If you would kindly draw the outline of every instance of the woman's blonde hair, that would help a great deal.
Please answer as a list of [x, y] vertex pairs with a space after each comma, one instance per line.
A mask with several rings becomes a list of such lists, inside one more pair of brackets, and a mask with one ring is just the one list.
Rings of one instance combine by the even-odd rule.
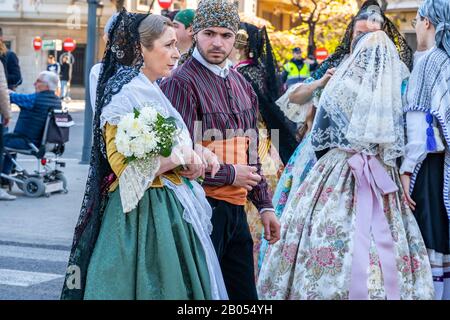
[[143, 46], [148, 49], [152, 49], [153, 47], [154, 41], [161, 37], [167, 27], [173, 27], [173, 23], [169, 19], [165, 17], [160, 15], [155, 15], [153, 14], [148, 16], [140, 23], [138, 31], [139, 31], [140, 41]]

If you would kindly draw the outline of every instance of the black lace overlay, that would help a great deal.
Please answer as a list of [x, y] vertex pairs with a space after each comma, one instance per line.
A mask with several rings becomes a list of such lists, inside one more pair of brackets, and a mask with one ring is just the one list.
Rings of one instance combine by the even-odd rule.
[[248, 52], [251, 57], [251, 63], [237, 67], [237, 71], [243, 75], [252, 86], [258, 97], [260, 114], [268, 130], [269, 136], [272, 130], [278, 130], [278, 145], [275, 145], [283, 162], [286, 163], [297, 147], [296, 133], [297, 127], [295, 123], [285, 117], [275, 102], [280, 97], [280, 88], [276, 74], [276, 61], [265, 27], [259, 30], [256, 26], [246, 23], [240, 23], [240, 29], [246, 29], [248, 36], [248, 41], [247, 48]]
[[367, 0], [361, 7], [359, 11], [348, 26], [342, 39], [340, 45], [336, 48], [335, 52], [322, 63], [318, 70], [317, 70], [311, 75], [316, 80], [321, 78], [329, 68], [333, 68], [338, 67], [346, 55], [350, 54], [355, 22], [359, 20], [364, 20], [364, 17], [369, 7], [373, 6], [377, 6], [381, 15], [384, 20], [383, 26], [382, 28], [394, 43], [400, 56], [401, 61], [405, 63], [408, 68], [412, 71], [413, 63], [413, 52], [406, 40], [398, 30], [394, 24], [382, 11], [377, 1], [375, 0]]
[[90, 165], [86, 187], [78, 222], [76, 226], [68, 266], [68, 270], [60, 299], [83, 299], [88, 265], [99, 233], [103, 214], [108, 198], [108, 188], [114, 182], [116, 178], [107, 160], [106, 148], [102, 130], [100, 126], [100, 117], [102, 110], [121, 89], [126, 84], [138, 75], [143, 63], [143, 59], [140, 45], [138, 28], [139, 24], [147, 15], [128, 13], [124, 8], [118, 16], [110, 30], [97, 86], [95, 106], [96, 105], [93, 123], [93, 144], [91, 152]]

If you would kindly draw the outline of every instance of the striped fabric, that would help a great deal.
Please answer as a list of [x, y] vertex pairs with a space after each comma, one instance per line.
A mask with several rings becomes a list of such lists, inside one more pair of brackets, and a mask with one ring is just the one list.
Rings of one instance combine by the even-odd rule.
[[[257, 134], [257, 122], [258, 102], [257, 97], [250, 84], [235, 70], [231, 70], [227, 78], [221, 78], [209, 70], [194, 58], [190, 58], [180, 67], [176, 69], [171, 77], [164, 80], [161, 84], [161, 88], [173, 105], [181, 114], [195, 142], [202, 142], [200, 140], [229, 139], [235, 136], [244, 136], [245, 131], [251, 129]], [[271, 197], [268, 191], [267, 180], [263, 177], [259, 184], [249, 193], [249, 197], [258, 209], [272, 208]], [[233, 183], [235, 174], [233, 166], [224, 164], [214, 179], [207, 175], [204, 185], [217, 186], [229, 185]], [[257, 169], [261, 175], [261, 164], [257, 152], [257, 148], [251, 148], [250, 152], [254, 149], [255, 154], [251, 153], [247, 159], [257, 159], [253, 164]], [[249, 144], [258, 143], [257, 135]]]
[[[425, 113], [430, 112], [438, 121], [447, 145], [445, 152], [444, 185], [444, 201], [448, 216], [450, 217], [450, 151], [448, 147], [450, 143], [450, 57], [442, 49], [434, 48], [427, 56], [423, 57], [413, 71], [411, 75], [406, 95], [406, 106], [403, 112], [416, 111], [420, 111]], [[421, 164], [418, 164], [413, 174], [411, 181], [411, 189], [412, 191]]]

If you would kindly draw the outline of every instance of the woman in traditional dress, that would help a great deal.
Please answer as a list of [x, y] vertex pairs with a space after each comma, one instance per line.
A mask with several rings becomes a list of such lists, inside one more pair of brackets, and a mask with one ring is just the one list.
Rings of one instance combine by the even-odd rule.
[[427, 248], [432, 268], [437, 300], [450, 300], [450, 239], [449, 232], [450, 200], [449, 195], [450, 185], [450, 92], [450, 3], [445, 0], [426, 0], [418, 10], [416, 29], [419, 43], [435, 41], [435, 46], [416, 62], [409, 82], [406, 97], [406, 107], [407, 143], [405, 151], [405, 156], [400, 170], [403, 186], [418, 223]]
[[[283, 168], [282, 156], [287, 161], [297, 145], [295, 138], [295, 124], [284, 117], [275, 103], [280, 91], [277, 81], [275, 68], [276, 62], [265, 27], [261, 29], [251, 24], [241, 23], [236, 36], [235, 49], [232, 59], [236, 63], [234, 67], [252, 86], [258, 96], [259, 108], [258, 118], [259, 140], [258, 154], [261, 160], [262, 168], [271, 192], [275, 190]], [[257, 266], [263, 229], [259, 212], [251, 202], [247, 201], [245, 208], [248, 222], [254, 243], [254, 254], [255, 272], [257, 275]], [[274, 131], [276, 140], [272, 143], [272, 135]]]
[[[359, 11], [348, 26], [341, 43], [332, 55], [324, 61], [316, 72], [304, 82], [290, 87], [286, 93], [276, 102], [287, 118], [298, 124], [301, 142], [288, 162], [280, 179], [274, 194], [273, 203], [277, 217], [281, 217], [284, 209], [291, 197], [291, 190], [297, 190], [317, 160], [316, 156], [312, 148], [309, 133], [312, 127], [312, 123], [321, 93], [339, 65], [347, 59], [350, 53], [352, 40], [364, 33], [379, 30], [383, 30], [395, 44], [401, 59], [408, 67], [412, 67], [412, 52], [405, 40], [395, 26], [383, 13], [376, 0], [369, 0], [364, 3]], [[258, 265], [260, 269], [269, 242], [262, 239]]]
[[[276, 101], [279, 97], [281, 93], [279, 83], [277, 78], [276, 61], [265, 26], [260, 28], [248, 23], [241, 23], [240, 28], [236, 36], [234, 61], [236, 61], [234, 68], [245, 77], [245, 78], [252, 86], [258, 96], [259, 110], [258, 128], [268, 133], [267, 144], [266, 150], [270, 145], [271, 133], [276, 134], [276, 138], [272, 157], [279, 153], [281, 159], [285, 164], [287, 162], [297, 146], [296, 133], [296, 124], [289, 120], [280, 111]], [[264, 149], [264, 154], [269, 153]], [[274, 162], [279, 160], [274, 158]]]
[[[210, 222], [211, 209], [199, 184], [188, 179], [194, 179], [204, 174], [205, 169], [214, 172], [218, 169], [217, 159], [205, 150], [201, 150], [202, 160], [192, 148], [192, 141], [181, 117], [166, 98], [156, 83], [157, 78], [169, 75], [179, 56], [176, 46], [176, 37], [171, 21], [159, 15], [129, 14], [124, 9], [115, 20], [111, 29], [99, 79], [94, 124], [94, 141], [88, 180], [80, 216], [69, 261], [68, 273], [62, 294], [62, 299], [226, 299], [227, 295], [218, 261], [210, 237], [212, 226]], [[180, 132], [176, 138], [171, 157], [152, 157], [150, 161], [131, 161], [126, 164], [124, 156], [117, 151], [116, 142], [117, 125], [124, 115], [144, 107], [151, 106], [164, 117], [173, 117]], [[185, 169], [181, 171], [173, 170], [185, 163]]]
[[315, 151], [330, 150], [318, 160], [286, 208], [281, 218], [281, 240], [268, 249], [259, 277], [257, 287], [260, 298], [265, 299], [432, 299], [434, 295], [431, 271], [425, 246], [416, 221], [405, 201], [396, 164], [397, 159], [403, 155], [404, 145], [404, 129], [401, 87], [410, 72], [401, 61], [393, 43], [382, 30], [365, 35], [355, 42], [352, 54], [338, 69], [322, 93], [311, 135], [312, 145]]

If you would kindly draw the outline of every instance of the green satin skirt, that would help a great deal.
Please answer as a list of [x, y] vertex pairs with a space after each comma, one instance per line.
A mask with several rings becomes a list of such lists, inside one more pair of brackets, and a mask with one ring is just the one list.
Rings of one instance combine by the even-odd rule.
[[123, 213], [120, 196], [118, 189], [111, 193], [105, 210], [99, 235], [88, 268], [84, 299], [118, 299], [122, 300], [145, 299], [211, 299], [210, 281], [204, 251], [191, 225], [183, 219], [183, 207], [172, 191], [165, 188], [149, 188], [139, 203], [137, 208], [127, 214]]

